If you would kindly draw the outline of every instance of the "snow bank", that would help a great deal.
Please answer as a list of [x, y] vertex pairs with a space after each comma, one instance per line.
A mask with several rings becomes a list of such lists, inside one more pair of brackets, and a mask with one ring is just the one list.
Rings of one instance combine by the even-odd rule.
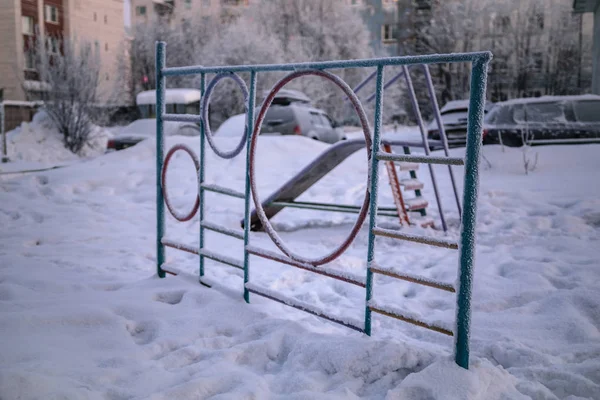
[[11, 131], [7, 132], [7, 149], [8, 155], [11, 161], [32, 162], [47, 165], [76, 161], [82, 158], [95, 157], [105, 152], [107, 140], [111, 137], [110, 132], [98, 126], [94, 126], [92, 131], [90, 143], [84, 147], [79, 155], [75, 155], [69, 150], [64, 147], [62, 134], [55, 128], [45, 112], [39, 111], [34, 116], [33, 120], [29, 123], [25, 122], [15, 129]]

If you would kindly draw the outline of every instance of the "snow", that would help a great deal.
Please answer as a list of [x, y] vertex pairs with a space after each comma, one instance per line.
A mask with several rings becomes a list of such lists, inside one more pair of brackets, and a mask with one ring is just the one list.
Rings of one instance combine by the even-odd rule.
[[547, 95], [538, 97], [522, 98], [518, 98], [509, 100], [502, 102], [494, 103], [497, 105], [505, 105], [522, 104], [544, 102], [559, 101], [571, 101], [594, 100], [600, 100], [600, 95], [590, 94], [585, 94], [581, 95], [561, 96], [553, 96]]
[[[471, 369], [463, 370], [452, 362], [453, 338], [374, 313], [372, 338], [251, 293], [249, 305], [243, 301], [243, 271], [205, 260], [206, 281], [219, 283], [210, 289], [185, 276], [156, 278], [155, 141], [151, 138], [131, 148], [86, 159], [68, 157], [67, 167], [26, 175], [0, 175], [0, 397], [7, 398], [123, 399], [128, 398], [177, 399], [231, 398], [316, 399], [597, 399], [600, 392], [600, 267], [600, 185], [594, 183], [594, 173], [600, 169], [599, 145], [535, 147], [540, 156], [536, 170], [525, 176], [521, 149], [484, 146], [481, 150], [492, 166], [482, 163], [471, 333]], [[365, 289], [251, 255], [249, 284], [347, 321], [363, 321]], [[274, 228], [293, 251], [316, 257], [339, 245], [351, 228], [356, 215], [292, 209], [283, 211], [272, 220]], [[457, 274], [458, 251], [379, 237], [375, 249], [377, 266], [434, 281], [455, 282]], [[260, 137], [257, 148], [257, 190], [265, 197], [327, 148], [326, 144], [299, 137]], [[455, 318], [455, 294], [377, 274], [374, 281], [373, 302], [416, 314], [426, 321], [452, 326]], [[359, 150], [298, 200], [362, 204], [368, 168], [365, 152]], [[197, 174], [187, 154], [175, 153], [168, 172], [170, 198], [177, 210], [188, 210], [197, 196]], [[207, 147], [207, 183], [245, 191], [245, 152], [231, 160], [219, 160]], [[245, 201], [206, 191], [205, 215], [212, 223], [239, 230]], [[24, 160], [54, 162], [64, 156], [59, 146], [44, 147], [29, 136], [42, 137], [35, 122], [9, 135]], [[366, 224], [346, 253], [326, 267], [347, 275], [365, 276], [367, 233]], [[195, 249], [198, 243], [199, 216], [180, 224], [167, 214], [167, 238]], [[435, 166], [451, 236], [458, 233], [458, 215], [446, 166]], [[239, 260], [243, 259], [243, 242], [206, 230], [205, 241], [208, 251]], [[198, 277], [198, 256], [167, 248], [167, 265]], [[427, 214], [440, 224], [426, 167], [416, 173], [425, 186], [421, 194], [431, 202]], [[384, 166], [379, 173], [379, 205], [394, 205]], [[265, 233], [251, 233], [250, 245], [271, 251], [277, 250]], [[198, 151], [198, 137], [166, 137], [166, 149], [181, 142]], [[239, 141], [238, 135], [215, 135], [215, 141], [229, 149]], [[442, 232], [416, 227], [403, 231], [414, 235], [441, 236]], [[400, 128], [393, 138], [420, 137], [417, 128]], [[380, 228], [398, 228], [397, 218], [379, 218]], [[45, 135], [48, 146], [59, 136], [47, 129]], [[465, 149], [451, 149], [450, 156], [463, 158]], [[453, 167], [460, 178], [464, 167]]]
[[[189, 89], [178, 88], [174, 89], [165, 89], [165, 104], [187, 104], [199, 101], [201, 97], [200, 91], [196, 89]], [[149, 90], [138, 93], [136, 97], [136, 105], [152, 105], [156, 104], [156, 90]]]

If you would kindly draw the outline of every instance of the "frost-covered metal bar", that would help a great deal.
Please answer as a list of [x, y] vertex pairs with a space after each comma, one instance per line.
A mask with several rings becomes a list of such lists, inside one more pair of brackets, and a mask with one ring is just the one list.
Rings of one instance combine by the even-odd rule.
[[200, 123], [202, 119], [200, 115], [186, 114], [164, 114], [163, 117], [163, 121], [185, 122], [196, 123]]
[[238, 198], [242, 199], [246, 199], [244, 193], [239, 192], [232, 189], [226, 188], [221, 186], [209, 184], [202, 184], [201, 187], [204, 190], [229, 196]]
[[[198, 187], [199, 191], [199, 220], [204, 222], [205, 214], [205, 195], [203, 185], [204, 185], [206, 161], [205, 152], [205, 142], [206, 130], [202, 119], [200, 122], [200, 139], [199, 150], [200, 166]], [[199, 223], [199, 247], [200, 249], [204, 248], [204, 227]], [[200, 86], [201, 96], [204, 96], [206, 87], [206, 77], [204, 73], [201, 73]], [[204, 275], [204, 256], [199, 255], [199, 275], [201, 279]]]
[[161, 241], [164, 246], [165, 246], [173, 248], [179, 250], [187, 252], [193, 254], [199, 255], [199, 249], [190, 245], [189, 245], [178, 243], [170, 239], [164, 238], [163, 237]]
[[377, 154], [378, 159], [383, 161], [406, 162], [411, 162], [431, 164], [452, 165], [464, 165], [464, 161], [462, 158], [452, 157], [423, 156], [415, 155], [397, 154], [393, 153], [379, 152]]
[[[325, 211], [347, 213], [352, 213], [357, 214], [361, 211], [359, 206], [351, 206], [343, 205], [339, 206], [332, 204], [328, 204], [300, 202], [271, 202], [270, 205], [287, 207], [292, 208], [307, 209]], [[398, 217], [398, 214], [396, 210], [391, 211], [378, 208], [378, 215], [386, 216], [391, 217]]]
[[308, 69], [336, 69], [400, 65], [467, 62], [472, 62], [482, 57], [487, 57], [491, 56], [491, 52], [475, 52], [469, 53], [438, 54], [414, 56], [392, 57], [353, 60], [333, 61], [280, 64], [245, 65], [231, 66], [216, 66], [212, 67], [194, 66], [164, 68], [163, 72], [164, 76], [175, 76], [205, 73], [238, 72], [247, 72], [286, 71], [296, 71]]
[[376, 227], [377, 209], [378, 173], [379, 165], [379, 161], [376, 155], [380, 148], [381, 143], [381, 128], [382, 124], [384, 68], [380, 65], [377, 69], [376, 92], [373, 142], [370, 157], [369, 192], [369, 229], [367, 259], [366, 290], [365, 318], [364, 325], [364, 331], [367, 335], [371, 336], [371, 310], [368, 305], [372, 297], [373, 287], [373, 273], [370, 269], [374, 262], [375, 252], [375, 237], [374, 230]]
[[[396, 75], [389, 80], [389, 81], [385, 83], [384, 88], [384, 90], [391, 86], [394, 83], [403, 76], [404, 72], [405, 71], [402, 71]], [[366, 102], [370, 102], [371, 101], [375, 98], [376, 94], [374, 93], [373, 92], [366, 100]]]
[[391, 310], [372, 305], [369, 306], [371, 311], [390, 317], [418, 326], [432, 330], [449, 336], [453, 336], [454, 334], [452, 331], [444, 327], [428, 323], [412, 317], [398, 313], [398, 312]]
[[156, 205], [157, 231], [156, 235], [157, 257], [157, 274], [160, 278], [164, 278], [165, 274], [162, 269], [162, 265], [165, 260], [165, 248], [162, 242], [165, 231], [164, 202], [162, 186], [162, 173], [164, 158], [163, 123], [163, 115], [165, 111], [164, 96], [165, 98], [165, 79], [162, 72], [165, 65], [165, 49], [166, 45], [163, 41], [156, 44], [156, 145]]
[[440, 247], [452, 249], [458, 249], [458, 243], [454, 241], [445, 239], [441, 239], [425, 236], [404, 233], [400, 231], [385, 229], [377, 227], [373, 229], [373, 233], [378, 236], [382, 236], [391, 238], [404, 240], [419, 243]]
[[479, 156], [483, 126], [483, 122], [488, 64], [491, 58], [491, 52], [473, 61], [470, 86], [471, 90], [469, 103], [468, 118], [463, 201], [463, 212], [461, 224], [461, 234], [459, 264], [459, 283], [457, 301], [456, 334], [455, 347], [455, 363], [468, 370], [469, 365], [469, 342], [473, 275], [475, 247], [477, 203], [479, 180]]
[[212, 260], [243, 270], [243, 263], [235, 259], [215, 253], [205, 249], [201, 249], [198, 254], [201, 255]]
[[[433, 111], [442, 141], [444, 152], [446, 157], [449, 157], [449, 148], [447, 138], [435, 92], [430, 72], [428, 65], [423, 65], [423, 69], [424, 69], [429, 96], [431, 100]], [[449, 172], [459, 215], [461, 217], [462, 211], [459, 196], [453, 171], [450, 165], [448, 167]]]
[[356, 324], [351, 323], [349, 320], [345, 321], [337, 317], [330, 316], [315, 308], [299, 301], [286, 298], [266, 289], [247, 283], [245, 286], [250, 292], [291, 307], [295, 308], [313, 315], [327, 320], [344, 326], [359, 332], [364, 333], [363, 329]]
[[202, 221], [201, 224], [203, 228], [219, 233], [236, 238], [242, 240], [244, 239], [244, 233], [233, 229], [228, 228], [206, 221]]
[[250, 74], [250, 86], [248, 98], [246, 133], [246, 161], [245, 184], [244, 220], [244, 232], [243, 236], [244, 244], [244, 256], [243, 260], [244, 276], [244, 299], [248, 304], [250, 301], [249, 292], [245, 285], [249, 282], [250, 274], [249, 253], [247, 247], [249, 245], [250, 225], [250, 218], [251, 213], [250, 209], [251, 195], [251, 184], [249, 171], [250, 163], [250, 148], [251, 138], [253, 133], [256, 92], [256, 87], [257, 75], [255, 71]]
[[246, 249], [248, 253], [260, 257], [292, 266], [342, 281], [353, 284], [360, 287], [366, 287], [365, 280], [350, 274], [345, 274], [339, 271], [338, 271], [323, 267], [315, 267], [309, 264], [302, 263], [291, 259], [288, 257], [256, 247], [248, 245]]
[[[405, 82], [409, 91], [411, 102], [413, 109], [421, 135], [423, 143], [423, 147], [426, 155], [429, 156], [430, 152], [427, 135], [413, 85], [409, 70], [407, 66], [403, 66]], [[430, 163], [428, 166], [431, 178], [437, 205], [442, 225], [444, 231], [447, 231], [447, 226], [439, 193], [435, 172], [432, 165]]]
[[384, 269], [379, 267], [371, 267], [372, 272], [402, 280], [442, 290], [453, 293], [457, 292], [456, 291], [453, 285], [446, 283], [415, 275], [403, 273], [399, 273], [388, 269]]

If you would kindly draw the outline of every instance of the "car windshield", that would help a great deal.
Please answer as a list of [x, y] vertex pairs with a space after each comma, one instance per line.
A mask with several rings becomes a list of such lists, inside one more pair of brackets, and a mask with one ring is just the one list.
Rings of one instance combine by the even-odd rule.
[[311, 118], [311, 122], [313, 126], [325, 127], [326, 128], [331, 128], [331, 125], [329, 120], [326, 115], [316, 112], [310, 112]]
[[580, 101], [574, 102], [574, 108], [577, 120], [581, 122], [600, 122], [600, 100], [588, 100], [584, 101]]

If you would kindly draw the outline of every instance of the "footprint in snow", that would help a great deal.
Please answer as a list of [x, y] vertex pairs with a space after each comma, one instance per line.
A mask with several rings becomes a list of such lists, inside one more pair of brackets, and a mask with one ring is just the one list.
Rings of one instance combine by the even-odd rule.
[[183, 297], [185, 293], [185, 291], [175, 291], [171, 292], [165, 292], [159, 293], [154, 296], [154, 300], [160, 302], [173, 305], [178, 304], [181, 302]]

